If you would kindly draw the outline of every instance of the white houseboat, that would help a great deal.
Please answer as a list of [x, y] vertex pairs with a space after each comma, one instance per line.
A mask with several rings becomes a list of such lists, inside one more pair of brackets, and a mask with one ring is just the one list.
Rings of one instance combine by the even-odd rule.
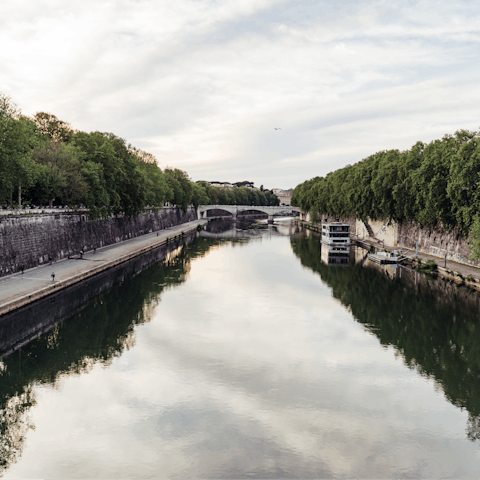
[[322, 231], [321, 242], [326, 245], [333, 246], [350, 246], [350, 225], [337, 222], [333, 222], [329, 223], [322, 223]]
[[350, 256], [350, 225], [337, 222], [330, 223], [323, 223], [321, 240], [322, 244], [322, 250], [321, 255], [322, 261], [328, 265], [348, 265]]

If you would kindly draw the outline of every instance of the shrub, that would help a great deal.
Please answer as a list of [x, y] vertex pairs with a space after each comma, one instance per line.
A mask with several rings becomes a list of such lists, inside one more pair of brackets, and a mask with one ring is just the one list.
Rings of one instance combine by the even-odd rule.
[[435, 273], [437, 272], [438, 268], [437, 264], [434, 260], [430, 259], [425, 262], [426, 263], [422, 265], [421, 261], [418, 262], [417, 270], [422, 273], [430, 274]]
[[425, 264], [425, 267], [428, 267], [429, 269], [436, 270], [438, 269], [438, 267], [435, 261], [436, 260], [431, 259], [429, 260], [427, 260]]

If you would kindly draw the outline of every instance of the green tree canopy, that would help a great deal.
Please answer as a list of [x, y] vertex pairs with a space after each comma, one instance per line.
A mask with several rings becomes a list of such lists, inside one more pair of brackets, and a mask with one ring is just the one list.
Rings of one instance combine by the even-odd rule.
[[241, 186], [252, 182], [239, 182], [240, 188], [225, 189], [211, 186], [206, 182], [193, 183], [184, 170], [167, 168], [163, 172], [152, 154], [133, 147], [123, 139], [111, 133], [95, 131], [90, 133], [74, 130], [70, 124], [47, 112], [38, 112], [31, 118], [24, 117], [9, 96], [0, 93], [0, 204], [22, 202], [22, 195], [37, 204], [83, 205], [88, 207], [92, 218], [106, 218], [113, 214], [123, 214], [128, 218], [135, 216], [147, 206], [161, 207], [168, 201], [186, 212], [189, 205], [212, 204], [232, 204], [263, 205], [278, 204], [278, 197], [267, 191], [260, 192]]
[[38, 165], [38, 172], [36, 184], [33, 190], [33, 199], [35, 203], [43, 204], [50, 203], [50, 207], [57, 197], [63, 205], [74, 205], [82, 203], [85, 200], [88, 184], [83, 173], [84, 162], [81, 150], [73, 145], [48, 140], [36, 146], [32, 153], [32, 158]]

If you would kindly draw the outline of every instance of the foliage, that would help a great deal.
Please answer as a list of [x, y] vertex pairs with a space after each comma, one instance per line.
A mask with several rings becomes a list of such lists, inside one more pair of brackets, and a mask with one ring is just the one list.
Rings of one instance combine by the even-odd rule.
[[170, 201], [181, 208], [184, 213], [187, 211], [188, 206], [191, 202], [193, 194], [193, 188], [192, 183], [187, 173], [179, 169], [171, 169], [167, 168], [165, 172], [167, 183], [174, 194], [170, 197]]
[[436, 273], [438, 270], [438, 266], [435, 261], [435, 260], [431, 259], [427, 260], [423, 265], [420, 260], [417, 267], [418, 272], [429, 274]]
[[145, 193], [145, 201], [147, 205], [156, 206], [162, 206], [166, 200], [172, 197], [173, 192], [167, 181], [166, 175], [164, 173], [157, 165], [155, 157], [151, 154], [138, 149], [132, 149], [131, 153], [133, 154], [137, 162], [137, 165], [144, 177]]
[[480, 216], [477, 215], [473, 223], [468, 240], [471, 253], [471, 257], [474, 259], [480, 260]]
[[12, 196], [15, 192], [18, 196], [18, 203], [21, 203], [22, 192], [33, 184], [37, 174], [36, 164], [31, 157], [30, 153], [38, 141], [35, 128], [35, 124], [27, 118], [22, 116], [16, 105], [12, 102], [10, 98], [0, 93], [0, 203], [13, 202]]
[[85, 197], [88, 186], [87, 180], [83, 174], [82, 169], [84, 165], [82, 152], [74, 146], [49, 140], [36, 146], [32, 153], [32, 158], [38, 165], [36, 182], [35, 187], [32, 191], [32, 201], [37, 204], [43, 204], [48, 203], [51, 205], [58, 197], [64, 205], [70, 205], [79, 204]]
[[212, 187], [206, 182], [193, 183], [184, 170], [167, 168], [163, 172], [152, 154], [135, 148], [112, 133], [76, 131], [66, 122], [47, 112], [38, 112], [31, 118], [24, 117], [9, 97], [0, 93], [0, 204], [14, 204], [17, 197], [20, 205], [24, 196], [37, 205], [88, 206], [91, 218], [107, 218], [111, 215], [123, 214], [128, 218], [135, 216], [146, 207], [161, 208], [168, 202], [187, 212], [189, 205], [197, 206], [203, 204], [279, 205], [279, 199], [270, 190], [258, 191], [242, 185], [254, 185], [249, 182], [239, 182], [239, 186], [228, 189]]
[[470, 233], [471, 245], [478, 243], [476, 258], [480, 258], [480, 228], [473, 226], [477, 213], [480, 209], [480, 132], [460, 130], [453, 135], [446, 135], [440, 140], [435, 140], [428, 144], [418, 142], [406, 151], [391, 150], [381, 151], [356, 163], [330, 173], [325, 177], [315, 177], [295, 187], [292, 197], [292, 204], [311, 214], [312, 219], [320, 213], [342, 216], [355, 216], [364, 221], [368, 218], [375, 220], [415, 221], [422, 227], [441, 226], [447, 230], [458, 228], [459, 233], [466, 236]]
[[68, 123], [58, 119], [55, 115], [45, 112], [37, 112], [33, 117], [34, 123], [35, 121], [37, 131], [41, 134], [57, 142], [69, 142], [74, 132]]
[[269, 190], [260, 191], [242, 186], [229, 189], [211, 186], [206, 182], [200, 181], [196, 183], [196, 191], [195, 195], [204, 200], [198, 202], [198, 204], [225, 205], [243, 205], [278, 206], [280, 202], [279, 198]]

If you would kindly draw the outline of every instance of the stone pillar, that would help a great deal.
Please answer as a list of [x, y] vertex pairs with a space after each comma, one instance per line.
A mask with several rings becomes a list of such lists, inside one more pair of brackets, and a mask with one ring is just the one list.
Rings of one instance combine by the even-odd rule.
[[268, 224], [273, 224], [274, 220], [273, 222], [273, 214], [271, 215], [270, 213], [268, 216]]

